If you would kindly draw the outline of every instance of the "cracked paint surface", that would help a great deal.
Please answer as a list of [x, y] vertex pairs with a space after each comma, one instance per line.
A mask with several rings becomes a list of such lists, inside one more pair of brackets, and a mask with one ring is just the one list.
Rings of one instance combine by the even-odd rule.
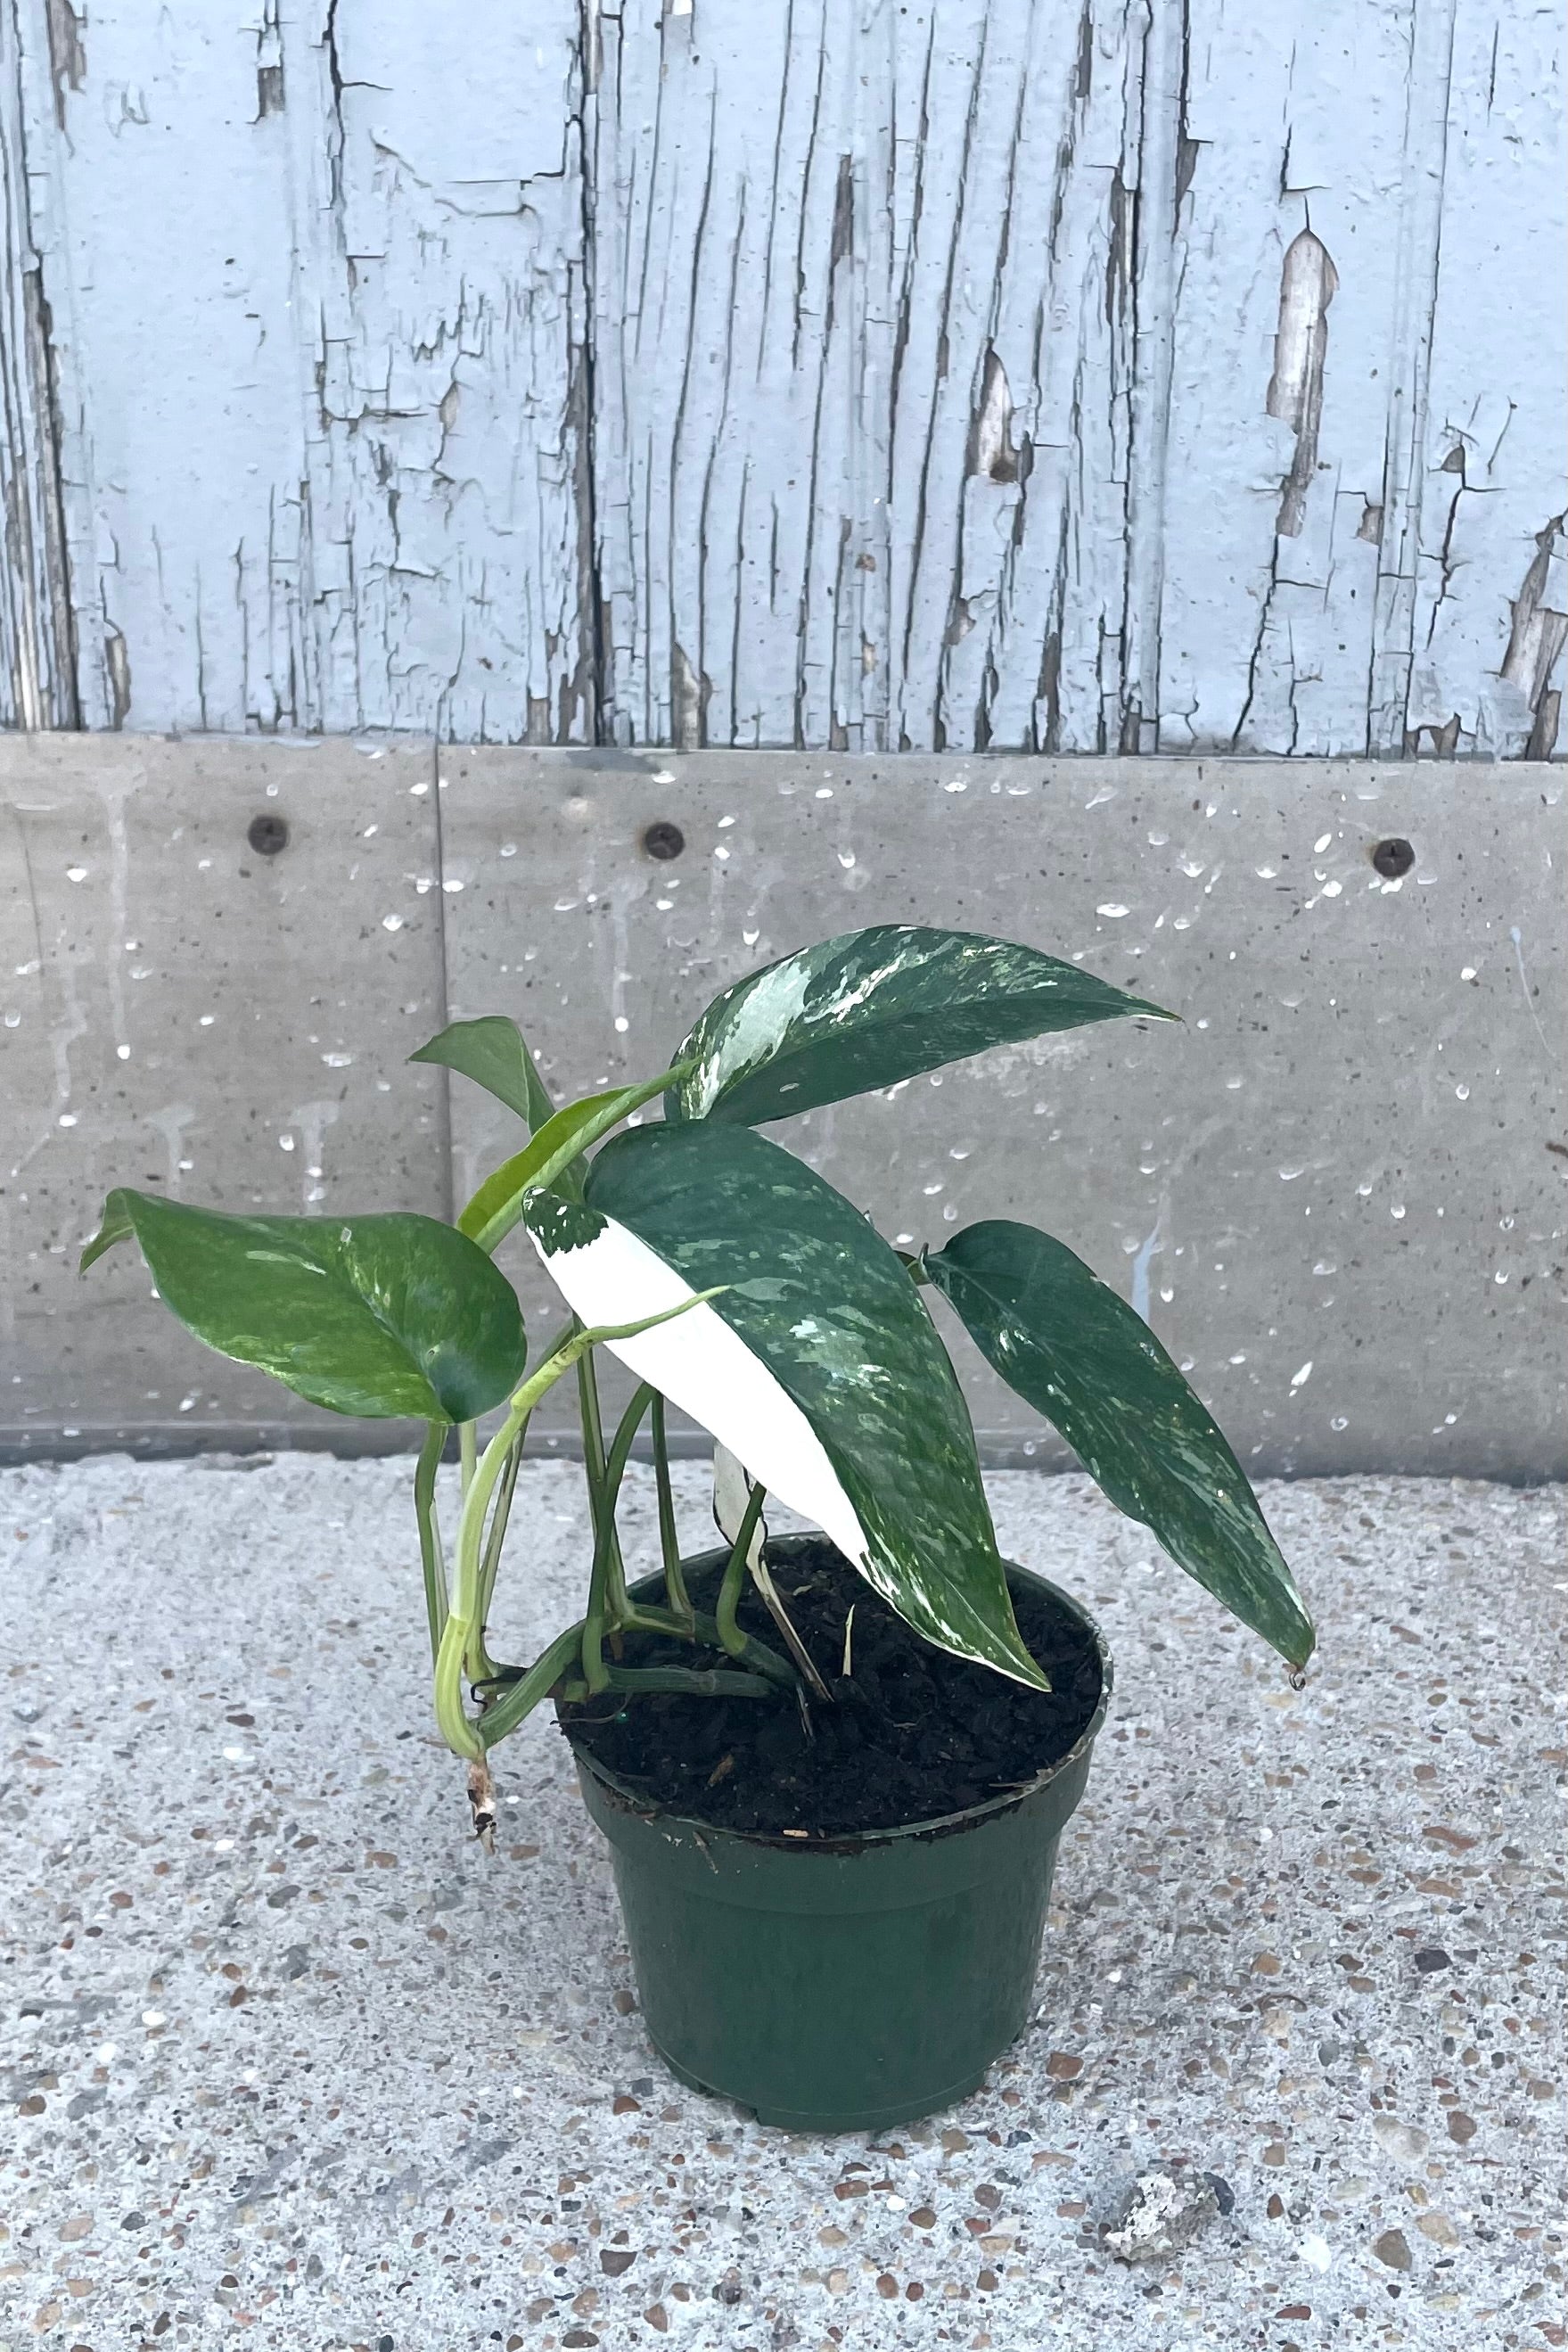
[[[560, 0], [523, 18], [491, 0], [466, 12], [463, 45], [413, 10], [371, 11], [347, 0], [153, 14], [120, 0], [71, 20], [75, 47], [62, 50], [62, 6], [6, 0], [19, 111], [39, 280], [51, 307], [60, 488], [82, 723], [132, 730], [341, 731], [434, 728], [466, 740], [545, 742], [591, 738], [593, 688], [584, 584], [583, 290], [578, 12]], [[0, 715], [30, 716], [9, 660]]]
[[808, 0], [761, 11], [732, 0], [621, 10], [475, 0], [459, 42], [412, 6], [330, 0], [151, 18], [129, 1], [3, 0], [5, 207], [0, 719], [137, 730], [429, 730], [457, 740], [827, 749], [1542, 757], [1560, 748], [1568, 594], [1563, 587], [1562, 27], [1520, 0], [1081, 0], [1074, 23], [1034, 0]]

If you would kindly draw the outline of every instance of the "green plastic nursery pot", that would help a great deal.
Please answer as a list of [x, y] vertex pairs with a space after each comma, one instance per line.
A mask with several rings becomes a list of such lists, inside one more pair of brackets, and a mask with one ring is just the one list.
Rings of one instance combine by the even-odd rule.
[[[1042, 1588], [1091, 1633], [1101, 1661], [1102, 1688], [1092, 1718], [1069, 1752], [1019, 1791], [940, 1819], [823, 1840], [742, 1832], [649, 1810], [580, 1747], [574, 1750], [587, 1810], [608, 1840], [645, 2024], [659, 2054], [685, 2084], [749, 2106], [762, 2122], [797, 2131], [873, 2130], [944, 2108], [974, 2089], [1027, 2021], [1060, 1834], [1081, 1798], [1112, 1688], [1112, 1658], [1097, 1626], [1078, 1603], [1048, 1580], [1009, 1565], [1014, 1586]], [[653, 1578], [636, 1589], [651, 1600], [663, 1589]]]

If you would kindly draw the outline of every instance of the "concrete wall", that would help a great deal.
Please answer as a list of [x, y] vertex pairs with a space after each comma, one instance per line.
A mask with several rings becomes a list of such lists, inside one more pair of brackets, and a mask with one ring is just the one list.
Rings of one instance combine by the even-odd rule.
[[[365, 1434], [197, 1347], [149, 1299], [147, 1276], [125, 1251], [78, 1280], [73, 1260], [109, 1186], [123, 1181], [220, 1206], [299, 1212], [405, 1206], [445, 1215], [517, 1136], [487, 1097], [404, 1059], [445, 1017], [503, 1010], [519, 1019], [560, 1097], [661, 1066], [694, 1015], [731, 978], [809, 940], [878, 920], [926, 920], [1010, 935], [1068, 956], [1182, 1013], [1181, 1030], [1100, 1029], [993, 1053], [883, 1097], [817, 1113], [775, 1130], [866, 1205], [890, 1237], [939, 1240], [953, 1223], [1013, 1213], [1056, 1231], [1148, 1315], [1256, 1471], [1402, 1470], [1525, 1478], [1568, 1469], [1563, 1304], [1568, 1142], [1563, 1110], [1564, 771], [1539, 765], [631, 753], [56, 736], [0, 739], [0, 1246], [5, 1258], [0, 1443], [15, 1452], [256, 1442], [359, 1444]], [[1059, 1462], [1062, 1453], [956, 1338], [981, 1435], [998, 1458]], [[536, 1335], [557, 1312], [532, 1257], [508, 1250]], [[1372, 853], [1390, 837], [1414, 846], [1409, 873], [1385, 881]], [[287, 845], [265, 856], [249, 841], [255, 818], [283, 819]], [[655, 822], [679, 829], [681, 854], [656, 861], [643, 845]]]
[[1542, 756], [1563, 740], [1564, 200], [1562, 13], [1518, 0], [472, 0], [455, 16], [420, 0], [0, 1], [0, 722], [149, 730], [423, 730], [457, 741], [807, 748]]

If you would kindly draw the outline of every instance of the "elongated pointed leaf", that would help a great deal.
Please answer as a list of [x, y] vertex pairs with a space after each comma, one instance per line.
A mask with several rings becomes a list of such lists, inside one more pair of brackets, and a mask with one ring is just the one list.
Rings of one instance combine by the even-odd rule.
[[520, 1216], [523, 1196], [560, 1149], [599, 1118], [601, 1113], [629, 1101], [632, 1089], [613, 1089], [573, 1102], [555, 1112], [539, 1127], [528, 1146], [492, 1171], [466, 1203], [457, 1221], [459, 1230], [488, 1252], [513, 1228]]
[[901, 1263], [850, 1202], [784, 1150], [745, 1129], [700, 1123], [628, 1131], [609, 1143], [590, 1168], [583, 1204], [530, 1193], [524, 1216], [554, 1277], [583, 1322], [621, 1320], [725, 1283], [724, 1296], [613, 1352], [707, 1429], [779, 1500], [815, 1520], [890, 1604], [928, 1640], [1038, 1687], [1045, 1683], [1019, 1636], [982, 1486], [967, 1412], [946, 1354]]
[[218, 1352], [261, 1368], [314, 1403], [350, 1415], [466, 1422], [500, 1402], [523, 1378], [527, 1349], [521, 1314], [513, 1289], [486, 1255], [456, 1230], [414, 1213], [319, 1218], [229, 1215], [120, 1189], [109, 1195], [102, 1228], [82, 1255], [84, 1270], [119, 1239], [136, 1238], [163, 1300], [188, 1328]]
[[925, 1262], [932, 1278], [947, 1297], [987, 1358], [1012, 1388], [1058, 1429], [1112, 1501], [1128, 1516], [1146, 1525], [1176, 1561], [1293, 1664], [1302, 1665], [1315, 1644], [1312, 1621], [1239, 1464], [1213, 1419], [1144, 1320], [1063, 1244], [1022, 1223], [994, 1220], [967, 1228]]
[[560, 1108], [536, 1133], [528, 1146], [490, 1174], [458, 1217], [458, 1227], [489, 1254], [520, 1220], [526, 1191], [536, 1185], [576, 1198], [582, 1189], [581, 1154], [633, 1112], [664, 1090], [673, 1073], [664, 1070], [650, 1080], [589, 1097]]
[[410, 1061], [431, 1063], [448, 1067], [474, 1080], [524, 1119], [531, 1131], [536, 1131], [551, 1117], [553, 1105], [517, 1024], [507, 1016], [493, 1015], [453, 1023], [409, 1056]]
[[665, 1097], [671, 1120], [715, 1119], [747, 1124], [779, 1118], [918, 1076], [988, 1047], [1120, 1016], [1175, 1017], [1040, 950], [979, 935], [907, 926], [881, 926], [848, 933], [790, 955], [731, 986], [706, 1010], [674, 1058], [695, 1063]]

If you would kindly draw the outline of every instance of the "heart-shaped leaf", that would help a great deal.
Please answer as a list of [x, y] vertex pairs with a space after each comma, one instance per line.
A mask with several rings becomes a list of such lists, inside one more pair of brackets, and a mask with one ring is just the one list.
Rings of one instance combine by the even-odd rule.
[[735, 983], [706, 1008], [674, 1058], [694, 1064], [665, 1097], [670, 1120], [717, 1119], [744, 1124], [777, 1119], [910, 1078], [991, 1046], [1120, 1016], [1175, 1017], [1038, 950], [983, 936], [920, 927], [881, 926], [846, 934], [799, 951]]
[[1294, 1665], [1302, 1665], [1315, 1645], [1312, 1622], [1240, 1465], [1212, 1417], [1144, 1320], [1064, 1244], [1029, 1225], [993, 1220], [967, 1228], [925, 1265], [992, 1365], [1012, 1388], [1057, 1428], [1111, 1500], [1130, 1517], [1146, 1525], [1177, 1562]]
[[510, 1286], [480, 1248], [453, 1228], [414, 1213], [317, 1218], [233, 1215], [179, 1204], [127, 1189], [110, 1193], [100, 1231], [82, 1253], [83, 1270], [120, 1239], [135, 1236], [164, 1302], [194, 1335], [223, 1354], [258, 1366], [314, 1403], [342, 1414], [465, 1422], [499, 1402], [523, 1378], [527, 1350], [521, 1313]]
[[410, 1061], [441, 1065], [469, 1077], [506, 1105], [536, 1131], [550, 1118], [553, 1107], [549, 1094], [538, 1076], [528, 1049], [517, 1024], [507, 1016], [492, 1015], [453, 1023], [409, 1056]]
[[747, 1129], [702, 1124], [654, 1126], [616, 1137], [590, 1166], [583, 1203], [530, 1193], [524, 1218], [564, 1296], [585, 1323], [607, 1323], [657, 1310], [720, 1284], [729, 1286], [711, 1304], [612, 1350], [635, 1372], [710, 1431], [778, 1499], [815, 1520], [888, 1602], [928, 1640], [1040, 1688], [1046, 1685], [1019, 1635], [984, 1493], [967, 1407], [945, 1350], [900, 1261], [851, 1203], [786, 1151]]

